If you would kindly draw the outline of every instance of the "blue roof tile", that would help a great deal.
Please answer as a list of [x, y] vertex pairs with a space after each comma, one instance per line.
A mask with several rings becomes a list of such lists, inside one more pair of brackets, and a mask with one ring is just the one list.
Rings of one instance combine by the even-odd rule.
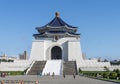
[[56, 17], [45, 26], [51, 26], [56, 27], [61, 26], [65, 26], [65, 25], [71, 28], [77, 28], [75, 27], [74, 27], [70, 25], [69, 25], [65, 22], [59, 17]]
[[56, 12], [56, 17], [54, 19], [44, 26], [43, 27], [49, 26], [54, 27], [67, 26], [71, 28], [78, 28], [73, 26], [72, 26], [63, 21], [59, 16], [59, 14], [60, 13]]

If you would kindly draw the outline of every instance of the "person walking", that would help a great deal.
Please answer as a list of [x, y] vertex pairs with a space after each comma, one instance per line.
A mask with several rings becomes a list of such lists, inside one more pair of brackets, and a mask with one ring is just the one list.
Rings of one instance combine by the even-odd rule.
[[73, 73], [73, 77], [75, 80], [75, 73]]
[[63, 77], [65, 78], [65, 73], [63, 73]]

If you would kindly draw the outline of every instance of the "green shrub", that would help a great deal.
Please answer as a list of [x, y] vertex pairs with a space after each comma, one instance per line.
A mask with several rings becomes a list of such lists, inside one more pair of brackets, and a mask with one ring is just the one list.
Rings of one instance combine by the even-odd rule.
[[115, 72], [111, 72], [110, 75], [110, 79], [116, 79], [117, 77], [117, 73]]
[[19, 71], [15, 71], [17, 72], [10, 72], [10, 75], [23, 75], [23, 72]]
[[108, 78], [110, 74], [110, 72], [104, 72], [103, 75], [104, 78]]
[[120, 71], [118, 74], [117, 72], [117, 77], [120, 77]]
[[[6, 71], [3, 73], [6, 73], [8, 75], [23, 75], [25, 73], [21, 71]], [[0, 73], [2, 73], [1, 71]]]
[[82, 71], [79, 67], [79, 73], [82, 73]]
[[114, 69], [113, 72], [119, 73], [120, 72], [119, 69]]

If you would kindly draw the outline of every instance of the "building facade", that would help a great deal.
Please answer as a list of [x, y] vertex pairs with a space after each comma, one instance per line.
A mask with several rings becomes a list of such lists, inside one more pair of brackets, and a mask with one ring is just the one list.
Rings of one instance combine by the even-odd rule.
[[38, 32], [38, 34], [34, 34], [35, 39], [32, 44], [32, 47], [30, 56], [30, 60], [55, 60], [72, 61], [76, 61], [77, 63], [78, 68], [79, 66], [79, 61], [82, 60], [83, 60], [82, 55], [82, 53], [80, 43], [80, 34], [75, 33], [77, 32], [77, 27], [72, 26], [63, 21], [60, 17], [58, 12], [56, 12], [55, 17], [54, 19], [44, 26], [40, 27], [38, 27], [36, 28]]

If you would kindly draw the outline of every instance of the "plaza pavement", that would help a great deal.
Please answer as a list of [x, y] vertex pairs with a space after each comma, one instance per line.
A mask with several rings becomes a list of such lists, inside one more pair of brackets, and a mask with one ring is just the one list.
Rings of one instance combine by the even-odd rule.
[[32, 75], [27, 76], [23, 75], [25, 76], [8, 76], [4, 78], [0, 78], [0, 82], [2, 80], [4, 80], [4, 84], [18, 84], [19, 80], [22, 81], [24, 81], [24, 84], [35, 84], [36, 81], [38, 81], [38, 84], [118, 84], [120, 83], [115, 83], [111, 82], [103, 81], [95, 79], [93, 79], [85, 77], [79, 76], [77, 75], [75, 78], [75, 80], [72, 75], [69, 75], [65, 76], [65, 78], [62, 76], [53, 76], [55, 77], [49, 76], [41, 76], [43, 77]]

